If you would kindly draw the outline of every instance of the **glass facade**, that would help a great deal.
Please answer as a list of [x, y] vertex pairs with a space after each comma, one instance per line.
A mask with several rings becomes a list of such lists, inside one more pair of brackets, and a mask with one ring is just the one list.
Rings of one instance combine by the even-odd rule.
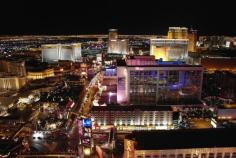
[[130, 104], [169, 104], [184, 104], [190, 103], [195, 100], [198, 100], [201, 92], [201, 84], [202, 70], [141, 70], [143, 71], [130, 70], [129, 76], [130, 80], [129, 86], [130, 84], [129, 96]]
[[153, 70], [149, 71], [130, 71], [130, 103], [135, 104], [146, 103], [151, 104], [156, 102], [156, 90], [157, 90], [156, 86], [157, 82], [157, 78], [158, 74], [156, 70]]

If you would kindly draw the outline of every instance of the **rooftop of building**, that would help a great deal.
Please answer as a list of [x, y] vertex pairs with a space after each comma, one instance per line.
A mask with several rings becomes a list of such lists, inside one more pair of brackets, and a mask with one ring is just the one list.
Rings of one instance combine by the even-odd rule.
[[188, 28], [186, 27], [169, 27], [169, 30], [188, 30]]
[[155, 61], [155, 56], [153, 55], [130, 55], [126, 56], [127, 58], [128, 59], [154, 59]]
[[109, 32], [112, 31], [113, 32], [114, 31], [118, 31], [118, 29], [111, 28], [108, 30]]
[[137, 142], [135, 148], [139, 150], [151, 150], [174, 149], [183, 149], [198, 148], [231, 147], [236, 147], [236, 137], [235, 132], [236, 134], [236, 128], [213, 128], [211, 129], [194, 129], [174, 130], [170, 130], [148, 131], [135, 131], [127, 136], [125, 137], [128, 139], [134, 140]]
[[92, 107], [92, 111], [133, 111], [137, 110], [138, 112], [138, 110], [143, 111], [172, 111], [172, 110], [171, 106], [154, 106], [150, 105], [152, 106], [146, 105], [136, 105], [126, 106], [122, 106], [118, 104], [116, 105], [100, 106], [94, 106]]
[[162, 38], [157, 38], [153, 39], [149, 39], [152, 41], [150, 42], [155, 41], [166, 42], [164, 41], [171, 42], [187, 42], [190, 40], [186, 39], [176, 39]]
[[189, 39], [181, 39], [171, 38], [167, 39], [163, 38], [156, 38], [154, 39], [150, 39], [150, 46], [161, 46], [159, 47], [168, 46], [174, 46], [183, 47], [183, 48], [187, 46], [188, 44]]
[[39, 72], [47, 70], [49, 68], [50, 68], [48, 64], [47, 63], [36, 60], [30, 60], [26, 62], [26, 65], [27, 71], [32, 72]]
[[[120, 60], [117, 60], [117, 66], [121, 66], [134, 67], [138, 67], [136, 66], [141, 67], [203, 67], [200, 65], [190, 65], [185, 63], [185, 62], [180, 61], [176, 60], [178, 61], [164, 61], [161, 59], [155, 61], [155, 64], [146, 65], [144, 64], [134, 64], [130, 65], [132, 64], [127, 64], [126, 60], [122, 60], [124, 59]], [[146, 58], [141, 58], [129, 57], [128, 60], [143, 60], [147, 61], [146, 60], [148, 56], [143, 56], [146, 57]]]

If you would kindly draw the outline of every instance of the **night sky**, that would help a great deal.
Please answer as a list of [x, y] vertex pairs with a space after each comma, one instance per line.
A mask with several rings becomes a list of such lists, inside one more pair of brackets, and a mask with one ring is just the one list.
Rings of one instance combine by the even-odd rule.
[[1, 21], [0, 34], [4, 35], [11, 34], [86, 34], [98, 34], [107, 33], [108, 28], [118, 28], [120, 34], [166, 34], [169, 26], [181, 26], [192, 27], [198, 30], [200, 35], [227, 35], [236, 36], [236, 24], [235, 5], [233, 4], [233, 0], [226, 0], [218, 2], [211, 0], [190, 0], [186, 1], [182, 0], [103, 0], [20, 0], [1, 0], [0, 5]]

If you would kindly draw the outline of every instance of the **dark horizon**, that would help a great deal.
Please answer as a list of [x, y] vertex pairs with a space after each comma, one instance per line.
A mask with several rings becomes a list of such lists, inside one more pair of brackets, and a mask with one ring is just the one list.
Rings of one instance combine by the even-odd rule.
[[107, 34], [109, 28], [117, 28], [120, 34], [143, 34], [166, 35], [169, 26], [182, 26], [197, 29], [199, 35], [221, 35], [236, 36], [236, 24], [234, 21], [234, 5], [229, 2], [220, 3], [218, 2], [198, 0], [189, 2], [182, 0], [170, 2], [160, 2], [152, 0], [142, 1], [136, 1], [132, 0], [128, 1], [120, 0], [121, 1], [115, 0], [111, 1], [107, 0], [95, 1], [90, 0], [87, 1], [71, 0], [59, 2], [48, 2], [45, 0], [38, 0], [32, 1], [24, 0], [20, 1], [8, 0], [10, 1], [0, 2], [2, 7], [0, 11], [2, 18], [0, 35], [59, 35], [94, 34]]

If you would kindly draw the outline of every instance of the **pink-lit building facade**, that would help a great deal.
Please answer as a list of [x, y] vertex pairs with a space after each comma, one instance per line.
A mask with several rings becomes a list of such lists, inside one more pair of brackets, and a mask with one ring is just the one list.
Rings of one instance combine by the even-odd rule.
[[172, 105], [193, 103], [198, 100], [200, 100], [202, 87], [203, 67], [198, 65], [188, 65], [182, 62], [178, 61], [165, 62], [161, 61], [156, 61], [154, 56], [133, 56], [128, 58], [124, 61], [117, 61], [117, 103], [122, 104], [128, 104], [132, 105], [141, 104], [148, 104], [161, 105], [165, 104]]

